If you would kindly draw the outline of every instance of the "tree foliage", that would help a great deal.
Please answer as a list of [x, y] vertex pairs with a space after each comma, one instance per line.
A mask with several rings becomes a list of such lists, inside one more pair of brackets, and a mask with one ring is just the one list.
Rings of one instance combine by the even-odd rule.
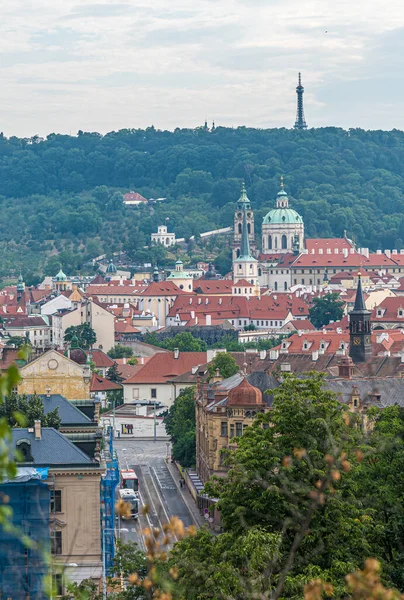
[[196, 458], [196, 428], [195, 405], [194, 395], [195, 391], [192, 386], [180, 392], [179, 396], [175, 399], [166, 416], [164, 421], [167, 434], [169, 435], [172, 443], [172, 454], [175, 460], [179, 462], [184, 467], [191, 467], [195, 466]]
[[220, 375], [225, 379], [235, 374], [239, 371], [239, 367], [234, 357], [227, 353], [223, 352], [218, 352], [213, 361], [209, 364], [208, 369], [211, 378], [215, 375], [218, 369]]
[[79, 347], [86, 349], [90, 349], [96, 342], [96, 333], [87, 322], [77, 326], [71, 326], [67, 328], [63, 339], [67, 342], [71, 341], [73, 337], [77, 337]]
[[313, 305], [309, 308], [310, 320], [317, 329], [328, 324], [332, 321], [338, 321], [342, 318], [344, 303], [338, 299], [338, 294], [333, 293], [331, 294], [327, 294], [322, 297], [313, 297]]
[[28, 395], [24, 394], [20, 396], [17, 392], [13, 392], [5, 397], [0, 405], [0, 419], [5, 419], [10, 427], [33, 427], [36, 420], [40, 420], [43, 427], [52, 427], [59, 430], [61, 423], [58, 407], [50, 411], [45, 414], [44, 407], [44, 400], [36, 394]]
[[[304, 218], [308, 237], [342, 236], [345, 228], [359, 245], [373, 248], [400, 248], [404, 241], [404, 173], [403, 169], [404, 133], [400, 131], [365, 131], [360, 129], [320, 128], [307, 131], [218, 127], [213, 133], [202, 128], [159, 131], [154, 128], [113, 131], [105, 135], [86, 131], [74, 136], [52, 133], [44, 140], [1, 136], [0, 141], [0, 199], [2, 211], [0, 226], [0, 247], [4, 252], [0, 273], [6, 273], [22, 260], [26, 272], [42, 273], [46, 267], [50, 274], [56, 274], [60, 261], [67, 272], [84, 270], [94, 256], [122, 249], [139, 263], [156, 261], [153, 252], [158, 252], [161, 266], [168, 258], [164, 248], [144, 249], [151, 233], [169, 217], [170, 229], [186, 239], [205, 231], [231, 225], [235, 203], [239, 195], [241, 180], [245, 179], [248, 194], [255, 210], [257, 234], [260, 234], [261, 219], [274, 204], [281, 173], [286, 175], [285, 185], [292, 205]], [[133, 189], [152, 200], [163, 196], [167, 200], [136, 208], [123, 206], [121, 194]], [[216, 265], [222, 273], [229, 271], [229, 254], [218, 251]], [[43, 261], [44, 254], [49, 258], [48, 268]]]
[[109, 357], [113, 359], [122, 358], [129, 358], [133, 356], [133, 349], [129, 346], [123, 346], [118, 344], [109, 350], [108, 355]]

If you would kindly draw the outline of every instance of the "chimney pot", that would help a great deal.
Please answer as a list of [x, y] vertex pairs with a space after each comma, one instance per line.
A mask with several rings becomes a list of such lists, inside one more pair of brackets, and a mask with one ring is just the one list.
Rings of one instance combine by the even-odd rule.
[[178, 348], [174, 348], [174, 359], [178, 359], [179, 357], [180, 352]]
[[39, 420], [35, 420], [34, 423], [34, 427], [35, 439], [40, 440], [41, 438], [41, 421]]

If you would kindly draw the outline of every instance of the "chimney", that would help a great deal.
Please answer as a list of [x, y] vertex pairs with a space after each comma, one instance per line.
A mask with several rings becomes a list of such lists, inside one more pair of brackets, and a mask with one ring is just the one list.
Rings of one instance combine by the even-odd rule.
[[218, 304], [221, 305], [222, 305], [222, 298], [220, 297], [218, 301]]
[[260, 360], [265, 360], [267, 353], [267, 351], [265, 350], [261, 350], [260, 353]]
[[319, 356], [319, 352], [317, 351], [313, 351], [312, 354], [312, 361], [317, 361]]
[[178, 348], [174, 348], [174, 359], [178, 359], [179, 357], [180, 352]]
[[123, 357], [123, 364], [126, 365], [127, 361], [126, 357]]
[[302, 330], [298, 330], [297, 335], [298, 333], [298, 337], [301, 337], [303, 334]]
[[39, 420], [35, 420], [34, 423], [34, 429], [35, 439], [37, 440], [41, 440], [41, 421]]
[[139, 363], [142, 365], [146, 364], [144, 362], [144, 357], [139, 357]]
[[192, 305], [192, 299], [193, 301], [192, 297], [190, 298], [189, 299], [189, 304]]
[[347, 248], [343, 248], [342, 251], [344, 258], [347, 258], [348, 254], [348, 250]]
[[205, 300], [205, 303], [206, 305], [209, 304], [209, 300], [208, 296]]
[[206, 315], [206, 326], [211, 326], [211, 315]]
[[389, 250], [385, 250], [385, 254], [389, 259], [391, 255], [391, 251]]
[[195, 317], [195, 311], [191, 311], [190, 314], [191, 314], [191, 318], [194, 319]]
[[271, 351], [270, 349], [270, 360], [277, 360], [279, 357], [279, 351], [277, 350], [272, 349]]

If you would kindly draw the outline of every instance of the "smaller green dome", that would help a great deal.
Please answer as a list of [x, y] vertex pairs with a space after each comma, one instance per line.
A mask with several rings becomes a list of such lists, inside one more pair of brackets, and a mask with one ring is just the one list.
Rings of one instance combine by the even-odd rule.
[[294, 210], [290, 208], [276, 208], [269, 211], [263, 220], [263, 224], [290, 224], [303, 223], [302, 217]]
[[113, 259], [111, 259], [109, 264], [106, 270], [106, 273], [115, 273], [117, 272], [117, 268], [114, 264], [112, 260]]
[[61, 267], [57, 275], [56, 276], [56, 281], [66, 281], [67, 279], [67, 277], [63, 271]]

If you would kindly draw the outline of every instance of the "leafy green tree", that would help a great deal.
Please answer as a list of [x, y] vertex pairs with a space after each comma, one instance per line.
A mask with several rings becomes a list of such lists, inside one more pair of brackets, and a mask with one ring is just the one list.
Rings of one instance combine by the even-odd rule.
[[338, 321], [342, 318], [344, 303], [338, 299], [338, 294], [332, 293], [333, 294], [328, 294], [322, 297], [313, 297], [313, 306], [309, 308], [310, 319], [314, 326], [317, 328], [327, 325], [332, 321]]
[[220, 375], [225, 379], [239, 372], [239, 367], [234, 357], [227, 353], [219, 352], [214, 359], [209, 365], [208, 368], [210, 376], [212, 378], [215, 374], [218, 369]]
[[86, 349], [90, 349], [96, 342], [96, 332], [92, 329], [88, 323], [84, 323], [77, 326], [71, 326], [67, 328], [63, 339], [67, 342], [71, 341], [73, 337], [77, 337], [79, 347]]
[[122, 358], [129, 358], [133, 356], [133, 349], [129, 346], [121, 346], [119, 344], [109, 350], [108, 355], [109, 357], [113, 359]]
[[207, 349], [207, 345], [204, 341], [194, 337], [190, 332], [182, 332], [177, 334], [174, 338], [168, 338], [164, 339], [161, 343], [164, 348], [171, 350], [178, 348], [182, 352], [205, 352]]
[[61, 424], [61, 420], [58, 408], [45, 414], [44, 409], [44, 402], [42, 398], [36, 394], [29, 395], [20, 395], [13, 391], [11, 394], [5, 397], [2, 404], [0, 404], [0, 418], [5, 419], [10, 427], [33, 427], [36, 420], [40, 420], [43, 427], [52, 427], [59, 430]]
[[114, 364], [107, 370], [106, 377], [108, 379], [111, 381], [119, 383], [124, 379], [119, 373], [118, 369], [118, 365], [115, 361]]
[[174, 459], [180, 463], [183, 467], [191, 467], [195, 465], [196, 459], [196, 428], [195, 405], [194, 395], [195, 389], [191, 387], [182, 391], [171, 406], [165, 418], [165, 427], [172, 443], [172, 452]]
[[11, 336], [6, 342], [6, 346], [13, 346], [18, 349], [19, 349], [25, 346], [30, 345], [30, 339], [24, 336]]

